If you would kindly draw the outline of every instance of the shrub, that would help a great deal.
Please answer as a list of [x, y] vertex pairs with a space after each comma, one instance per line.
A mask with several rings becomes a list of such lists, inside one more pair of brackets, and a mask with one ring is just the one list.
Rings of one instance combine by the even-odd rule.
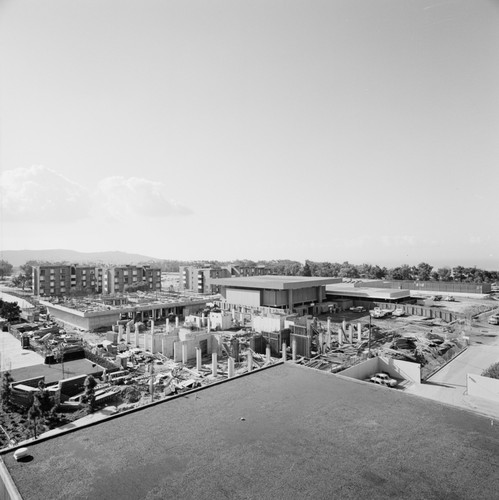
[[482, 376], [497, 379], [499, 379], [499, 362], [497, 362], [488, 367], [487, 369], [482, 372]]

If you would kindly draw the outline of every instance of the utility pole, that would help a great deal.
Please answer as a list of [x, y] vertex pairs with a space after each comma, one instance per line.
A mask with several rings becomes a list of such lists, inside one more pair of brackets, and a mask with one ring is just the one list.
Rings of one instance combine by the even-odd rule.
[[368, 348], [368, 358], [372, 357], [371, 356], [371, 330], [372, 322], [371, 324], [372, 317], [370, 313], [369, 316], [369, 331]]

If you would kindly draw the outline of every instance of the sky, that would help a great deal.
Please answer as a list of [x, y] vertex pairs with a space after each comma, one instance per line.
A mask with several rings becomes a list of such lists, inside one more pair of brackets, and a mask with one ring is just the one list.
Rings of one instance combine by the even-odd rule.
[[490, 0], [71, 0], [0, 0], [0, 243], [3, 250], [64, 248], [83, 251], [121, 250], [159, 258], [188, 260], [283, 259], [398, 265], [402, 264], [469, 265], [499, 270], [499, 29], [499, 2]]

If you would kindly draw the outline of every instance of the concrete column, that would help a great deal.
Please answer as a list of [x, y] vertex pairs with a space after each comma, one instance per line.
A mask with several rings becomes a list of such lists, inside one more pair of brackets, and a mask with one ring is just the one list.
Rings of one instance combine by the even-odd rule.
[[266, 362], [269, 363], [270, 361], [271, 356], [271, 352], [270, 345], [267, 345], [266, 348]]
[[343, 325], [338, 325], [338, 344], [341, 345], [343, 344], [343, 334], [344, 330], [343, 329]]
[[182, 342], [182, 363], [185, 365], [187, 362], [187, 344], [186, 342]]
[[166, 346], [165, 335], [162, 335], [161, 338], [161, 347], [162, 345], [161, 351], [164, 356], [166, 356]]
[[169, 320], [167, 317], [166, 322], [166, 326], [165, 324], [166, 330], [167, 335], [169, 332]]
[[343, 320], [342, 325], [343, 331], [346, 335], [346, 320]]
[[241, 325], [244, 325], [244, 314], [242, 311], [240, 314], [240, 321]]
[[139, 328], [138, 324], [135, 324], [135, 347], [139, 348]]
[[151, 334], [153, 337], [154, 333], [154, 320], [151, 320]]
[[326, 344], [328, 348], [331, 348], [331, 332], [329, 329], [326, 335]]
[[350, 344], [353, 344], [353, 326], [351, 323], [349, 326], [349, 340]]
[[249, 349], [247, 352], [247, 356], [248, 372], [251, 372], [253, 368], [253, 356], [251, 351]]
[[196, 347], [196, 369], [199, 373], [201, 371], [202, 365], [202, 353], [200, 348], [198, 347]]
[[217, 354], [218, 353], [214, 352], [212, 354], [212, 375], [215, 377], [217, 377]]
[[321, 330], [319, 333], [319, 352], [322, 353], [323, 351], [324, 338], [323, 333]]
[[235, 322], [235, 312], [234, 308], [231, 312], [233, 322], [234, 320]]
[[123, 333], [124, 329], [123, 330], [123, 325], [120, 324], [118, 327], [118, 341], [122, 341], [123, 337]]
[[176, 341], [173, 346], [174, 356], [174, 362], [180, 362], [181, 360], [181, 346], [182, 342], [180, 341]]
[[175, 321], [175, 325], [178, 329], [179, 325], [179, 318], [180, 317], [176, 316]]
[[205, 315], [203, 312], [201, 318], [201, 322], [200, 326], [204, 326], [205, 324]]
[[234, 358], [230, 357], [228, 359], [228, 378], [233, 378], [234, 376]]
[[295, 339], [293, 339], [292, 342], [292, 360], [295, 361], [296, 361], [297, 357], [297, 343]]
[[286, 361], [287, 353], [286, 354], [286, 349], [287, 347], [285, 342], [283, 342], [282, 345], [282, 361]]
[[329, 316], [327, 319], [327, 332], [330, 333], [331, 331], [331, 319]]
[[155, 338], [155, 336], [151, 334], [150, 338], [151, 340], [151, 353], [154, 354], [157, 352], [158, 352], [157, 346], [157, 342], [155, 340], [157, 339], [157, 335]]
[[207, 332], [210, 332], [211, 330], [211, 322], [209, 317], [207, 320]]
[[358, 342], [361, 342], [362, 328], [362, 326], [360, 322], [358, 322], [357, 325], [357, 338]]
[[131, 324], [127, 323], [126, 328], [126, 343], [129, 344], [130, 342], [130, 325]]

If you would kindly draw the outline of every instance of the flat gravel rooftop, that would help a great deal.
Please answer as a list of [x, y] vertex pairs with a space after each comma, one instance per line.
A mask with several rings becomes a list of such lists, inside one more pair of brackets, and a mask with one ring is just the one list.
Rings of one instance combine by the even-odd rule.
[[245, 277], [221, 278], [211, 279], [211, 283], [224, 286], [257, 289], [276, 289], [280, 290], [291, 289], [298, 289], [331, 284], [340, 282], [342, 278], [311, 277], [293, 276], [261, 275], [263, 276]]
[[12, 450], [2, 457], [24, 499], [222, 499], [387, 499], [495, 499], [499, 490], [498, 458], [499, 444], [499, 426], [490, 419], [386, 388], [349, 380], [330, 374], [285, 363], [241, 377], [29, 446], [33, 460], [24, 463], [15, 462]]

